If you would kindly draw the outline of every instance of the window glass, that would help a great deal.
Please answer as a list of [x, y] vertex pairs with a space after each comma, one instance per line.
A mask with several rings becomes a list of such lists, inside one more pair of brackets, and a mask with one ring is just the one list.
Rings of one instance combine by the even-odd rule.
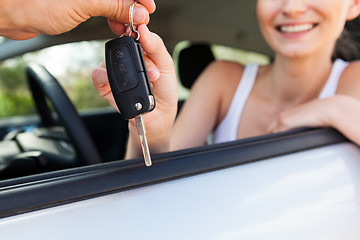
[[104, 59], [104, 45], [105, 41], [93, 41], [89, 42], [83, 42], [60, 45], [48, 48], [3, 61], [0, 64], [0, 117], [20, 116], [34, 114], [35, 110], [31, 96], [25, 78], [25, 68], [28, 63], [35, 62], [45, 66], [50, 73], [57, 79], [65, 90], [77, 109], [82, 110], [110, 106], [107, 102], [100, 97], [94, 88], [91, 81], [91, 71]]

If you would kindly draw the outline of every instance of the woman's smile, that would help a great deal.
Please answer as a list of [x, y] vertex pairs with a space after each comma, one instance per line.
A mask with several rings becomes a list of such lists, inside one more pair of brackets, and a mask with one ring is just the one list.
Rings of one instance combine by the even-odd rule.
[[313, 29], [318, 25], [316, 24], [308, 23], [305, 23], [301, 24], [285, 24], [276, 26], [276, 28], [279, 32], [284, 33], [296, 33], [307, 32]]
[[318, 25], [319, 24], [307, 22], [309, 23], [289, 23], [276, 25], [275, 30], [276, 28], [277, 32], [281, 34], [281, 36], [287, 39], [292, 39], [304, 36], [305, 35], [306, 35], [315, 29]]

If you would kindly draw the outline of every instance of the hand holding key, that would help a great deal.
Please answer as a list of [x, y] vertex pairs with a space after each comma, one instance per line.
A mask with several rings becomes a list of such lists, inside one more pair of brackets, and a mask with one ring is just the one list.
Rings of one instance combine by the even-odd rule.
[[[140, 32], [140, 42], [144, 50], [144, 60], [145, 60], [156, 101], [156, 106], [155, 110], [144, 115], [144, 122], [146, 126], [149, 145], [152, 153], [157, 153], [169, 150], [168, 149], [170, 133], [175, 118], [177, 107], [177, 85], [175, 72], [171, 56], [168, 53], [160, 37], [155, 34], [150, 32], [145, 25], [140, 25], [137, 30]], [[100, 94], [112, 104], [116, 109], [117, 107], [113, 95], [108, 82], [104, 65], [99, 68], [94, 70], [92, 76], [94, 85]], [[126, 158], [139, 157], [141, 152], [135, 121], [131, 119], [129, 126], [130, 132], [128, 149]]]

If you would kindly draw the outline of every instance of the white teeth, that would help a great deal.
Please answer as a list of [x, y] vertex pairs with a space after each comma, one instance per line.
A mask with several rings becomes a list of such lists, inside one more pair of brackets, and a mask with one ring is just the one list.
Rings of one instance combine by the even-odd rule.
[[314, 25], [310, 24], [302, 24], [300, 25], [295, 25], [281, 26], [280, 28], [281, 32], [290, 33], [294, 33], [307, 31], [313, 28]]

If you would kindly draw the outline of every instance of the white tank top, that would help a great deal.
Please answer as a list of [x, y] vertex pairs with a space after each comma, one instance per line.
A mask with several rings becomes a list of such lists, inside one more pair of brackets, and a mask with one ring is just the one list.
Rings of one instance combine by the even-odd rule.
[[[259, 66], [258, 64], [250, 64], [245, 67], [242, 77], [234, 95], [231, 103], [227, 113], [225, 117], [219, 125], [215, 131], [212, 138], [212, 143], [218, 143], [237, 140], [237, 136], [238, 128], [240, 121], [243, 109], [250, 93], [254, 85], [256, 78]], [[335, 95], [338, 84], [339, 79], [345, 68], [347, 67], [348, 63], [338, 58], [334, 63], [331, 72], [330, 76], [322, 90], [318, 98], [321, 99]]]

